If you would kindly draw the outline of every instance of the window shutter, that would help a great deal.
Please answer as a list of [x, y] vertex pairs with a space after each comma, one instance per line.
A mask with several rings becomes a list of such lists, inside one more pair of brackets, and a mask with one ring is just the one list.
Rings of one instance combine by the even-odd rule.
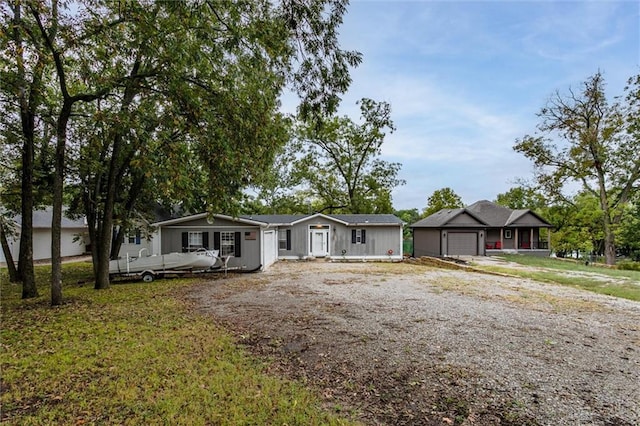
[[364, 244], [366, 243], [366, 231], [367, 230], [363, 229], [361, 231], [361, 243]]
[[234, 247], [235, 251], [234, 256], [237, 257], [241, 257], [241, 249], [240, 245], [241, 243], [241, 233], [239, 232], [235, 232], [234, 239]]
[[209, 248], [209, 232], [203, 232], [202, 236], [203, 246], [204, 248], [208, 250]]
[[188, 232], [182, 232], [182, 252], [186, 252], [187, 251], [188, 243]]
[[357, 243], [356, 242], [356, 230], [354, 229], [352, 229], [351, 242], [353, 244]]
[[286, 231], [286, 250], [291, 250], [291, 231], [292, 230], [288, 229]]
[[[221, 237], [220, 232], [214, 232], [214, 250], [220, 250], [221, 246]], [[221, 253], [220, 254], [221, 256]]]
[[136, 231], [135, 238], [135, 244], [139, 245], [140, 243], [141, 245], [141, 232], [138, 228]]

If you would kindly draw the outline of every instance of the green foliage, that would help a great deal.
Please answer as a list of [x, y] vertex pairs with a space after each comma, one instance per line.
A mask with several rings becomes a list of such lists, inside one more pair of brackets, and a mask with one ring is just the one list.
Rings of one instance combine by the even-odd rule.
[[455, 193], [453, 189], [446, 187], [434, 191], [432, 195], [428, 197], [427, 205], [423, 211], [422, 217], [426, 217], [443, 209], [451, 209], [464, 207], [461, 197]]
[[333, 117], [318, 123], [300, 123], [296, 130], [297, 140], [294, 144], [302, 153], [296, 161], [294, 175], [298, 181], [305, 185], [316, 211], [324, 211], [354, 213], [392, 213], [391, 190], [405, 182], [397, 177], [401, 164], [388, 162], [380, 159], [382, 145], [387, 132], [394, 132], [394, 127], [390, 115], [390, 105], [385, 102], [377, 102], [370, 99], [361, 99], [360, 104], [363, 124], [354, 123], [349, 117]]
[[403, 236], [404, 240], [411, 239], [412, 235], [410, 227], [413, 223], [417, 222], [421, 217], [418, 208], [413, 208], [415, 209], [398, 210], [394, 212], [394, 215], [401, 219], [405, 225], [403, 229]]
[[[127, 283], [113, 286], [108, 292], [96, 292], [76, 282], [91, 278], [91, 264], [64, 264], [63, 274], [67, 303], [54, 309], [47, 307], [46, 297], [21, 302], [19, 289], [1, 279], [1, 306], [2, 320], [0, 356], [2, 367], [2, 392], [0, 399], [4, 424], [155, 424], [159, 423], [184, 424], [349, 424], [346, 420], [335, 418], [322, 410], [319, 401], [299, 384], [278, 379], [268, 374], [266, 365], [248, 356], [234, 344], [233, 339], [210, 319], [192, 310], [180, 294], [194, 284], [194, 280], [160, 280], [151, 284]], [[39, 284], [45, 283], [50, 267], [36, 267]]]
[[616, 266], [618, 269], [623, 270], [636, 271], [640, 271], [640, 254], [638, 254], [638, 257], [632, 261], [626, 261], [618, 262]]
[[541, 121], [538, 127], [540, 135], [524, 137], [516, 141], [514, 149], [527, 157], [534, 163], [536, 180], [543, 192], [558, 200], [566, 200], [565, 190], [567, 185], [577, 183], [598, 199], [601, 215], [600, 231], [602, 235], [607, 263], [613, 264], [615, 260], [615, 249], [614, 232], [621, 219], [619, 212], [638, 190], [637, 182], [640, 178], [640, 139], [638, 135], [638, 116], [640, 112], [640, 76], [630, 79], [623, 105], [619, 103], [609, 104], [605, 95], [603, 76], [598, 72], [587, 80], [579, 93], [572, 91], [566, 97], [556, 93], [538, 115]]
[[640, 253], [640, 200], [637, 199], [633, 202], [626, 206], [622, 213], [622, 218], [620, 222], [620, 226], [617, 228], [616, 239], [617, 245], [624, 254], [631, 255], [634, 253]]
[[[538, 270], [533, 270], [503, 267], [479, 267], [479, 268], [516, 275], [540, 281], [580, 288], [585, 290], [636, 301], [640, 301], [640, 272], [616, 269], [616, 268], [585, 265], [584, 262], [522, 255], [502, 255], [507, 261], [517, 263], [522, 265], [534, 267]], [[589, 274], [596, 274], [599, 276], [590, 278]]]
[[521, 186], [517, 186], [512, 188], [505, 193], [498, 194], [495, 201], [499, 205], [512, 209], [529, 209], [538, 213], [545, 207], [546, 201], [542, 195], [533, 188]]

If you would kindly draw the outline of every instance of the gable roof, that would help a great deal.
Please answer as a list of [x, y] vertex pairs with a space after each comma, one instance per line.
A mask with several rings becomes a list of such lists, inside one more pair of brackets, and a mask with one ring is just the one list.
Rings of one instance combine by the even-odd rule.
[[[345, 214], [327, 215], [320, 213], [315, 214], [281, 215], [246, 215], [235, 218], [230, 216], [215, 214], [214, 217], [227, 219], [247, 224], [265, 226], [290, 226], [310, 219], [319, 218], [341, 223], [347, 226], [374, 226], [395, 225], [402, 226], [403, 222], [399, 218], [392, 214]], [[166, 225], [170, 225], [192, 220], [206, 218], [208, 213], [201, 213], [184, 217], [166, 220], [154, 223], [155, 226]]]
[[[189, 221], [196, 219], [201, 219], [209, 217], [208, 213], [198, 213], [200, 214], [191, 215], [173, 219], [163, 221], [152, 224], [156, 226], [167, 225], [171, 225]], [[246, 224], [262, 226], [266, 224], [261, 222], [242, 217], [236, 218], [230, 216], [218, 214], [214, 214], [213, 217], [227, 220], [234, 221]]]
[[487, 226], [488, 224], [474, 213], [469, 211], [464, 208], [456, 208], [454, 209], [443, 209], [411, 225], [411, 227], [442, 227], [446, 226], [457, 217], [465, 214], [477, 221], [481, 225]]
[[[32, 210], [32, 227], [38, 229], [43, 229], [52, 228], [53, 208], [49, 206], [42, 210]], [[67, 218], [67, 207], [63, 207], [61, 222], [61, 226], [63, 229], [76, 228], [87, 228], [87, 223], [84, 216], [73, 219]], [[19, 227], [22, 223], [22, 215], [17, 215], [13, 217], [13, 220]]]
[[529, 214], [538, 219], [541, 223], [536, 225], [543, 227], [551, 227], [551, 224], [534, 212], [528, 209], [523, 209], [513, 210], [486, 200], [481, 200], [464, 208], [450, 209], [443, 209], [411, 225], [411, 228], [428, 228], [459, 227], [457, 223], [452, 223], [455, 218], [461, 215], [466, 214], [475, 219], [481, 224], [490, 227], [507, 227], [513, 224], [519, 219]]
[[336, 221], [348, 226], [364, 226], [387, 225], [402, 225], [402, 221], [393, 214], [331, 214], [316, 213], [307, 215], [255, 215], [249, 216], [249, 218], [266, 223], [272, 226], [279, 225], [294, 225], [301, 222], [315, 218], [322, 218], [328, 220]]

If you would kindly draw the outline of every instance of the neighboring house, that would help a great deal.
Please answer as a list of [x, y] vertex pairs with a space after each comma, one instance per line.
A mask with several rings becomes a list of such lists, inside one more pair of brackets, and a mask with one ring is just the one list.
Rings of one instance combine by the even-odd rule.
[[[62, 257], [81, 255], [87, 252], [87, 245], [89, 244], [88, 227], [84, 218], [78, 219], [69, 219], [63, 214], [61, 225], [61, 253]], [[44, 210], [37, 210], [33, 211], [33, 260], [45, 260], [51, 258], [51, 236], [52, 208], [49, 207]], [[20, 242], [20, 236], [18, 233], [14, 238], [8, 237], [10, 249], [14, 262], [18, 261]], [[13, 218], [15, 224], [15, 228], [19, 234], [21, 223], [21, 214]], [[6, 262], [4, 254], [0, 249], [0, 262]]]
[[[488, 255], [506, 252], [525, 253], [542, 256], [549, 256], [551, 224], [529, 209], [514, 210], [500, 206], [484, 199], [465, 208], [443, 209], [411, 225], [413, 233], [414, 256], [448, 256], [471, 255]], [[541, 229], [547, 229], [546, 239], [541, 239]]]
[[[320, 258], [355, 260], [402, 260], [402, 221], [393, 215], [356, 214], [350, 215], [257, 215], [234, 218], [226, 215], [214, 215], [210, 220], [206, 213], [153, 223], [156, 230], [151, 239], [151, 254], [162, 254], [203, 249], [218, 250], [221, 257], [228, 257], [228, 267], [249, 270], [265, 269], [279, 259], [295, 259]], [[120, 253], [126, 255], [126, 246]]]
[[140, 228], [136, 228], [136, 229], [125, 235], [119, 253], [120, 257], [132, 256], [137, 257], [147, 255], [152, 253], [152, 245], [151, 241], [143, 236]]

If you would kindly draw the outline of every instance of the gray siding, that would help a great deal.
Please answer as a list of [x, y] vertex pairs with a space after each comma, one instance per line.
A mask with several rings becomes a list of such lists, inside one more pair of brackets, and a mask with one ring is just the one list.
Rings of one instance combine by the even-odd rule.
[[[309, 256], [310, 251], [309, 226], [324, 225], [329, 227], [329, 257], [339, 258], [343, 257], [359, 257], [374, 256], [381, 257], [388, 256], [388, 251], [393, 250], [394, 256], [402, 254], [401, 226], [347, 226], [342, 223], [332, 221], [325, 218], [315, 218], [298, 223], [291, 227], [282, 227], [278, 229], [291, 229], [291, 250], [278, 250], [279, 257], [291, 257], [304, 258]], [[365, 229], [365, 244], [352, 244], [352, 233], [353, 229]]]
[[413, 233], [414, 257], [427, 256], [441, 256], [440, 230], [436, 229], [428, 229], [414, 228]]
[[466, 213], [463, 213], [450, 220], [447, 225], [465, 226], [465, 225], [469, 226], [473, 226], [478, 227], [476, 226], [482, 225], [475, 219]]
[[530, 213], [526, 213], [526, 214], [519, 218], [515, 221], [510, 224], [510, 226], [528, 226], [533, 227], [546, 226], [546, 224], [539, 219], [534, 215]]
[[[370, 256], [388, 256], [388, 251], [392, 250], [394, 255], [402, 255], [402, 241], [400, 227], [396, 226], [377, 226], [373, 227], [351, 226], [346, 226], [339, 224], [335, 226], [336, 230], [331, 240], [331, 256], [336, 257], [342, 256], [342, 251], [345, 250], [344, 256], [348, 257], [351, 256], [359, 257]], [[365, 230], [366, 239], [364, 244], [352, 243], [352, 231], [358, 229]]]
[[[222, 221], [215, 220], [215, 225], [198, 226], [193, 223], [195, 221], [163, 227], [161, 233], [161, 240], [162, 244], [161, 253], [182, 252], [182, 232], [209, 232], [209, 248], [213, 250], [214, 244], [214, 232], [240, 232], [240, 243], [241, 257], [231, 257], [228, 263], [228, 267], [241, 267], [249, 270], [257, 268], [261, 265], [260, 247], [260, 238], [261, 240], [260, 228], [256, 226], [245, 226], [236, 224], [235, 226], [220, 226]], [[255, 240], [248, 239], [244, 232], [255, 232]], [[233, 222], [228, 221], [229, 225], [233, 225]]]

